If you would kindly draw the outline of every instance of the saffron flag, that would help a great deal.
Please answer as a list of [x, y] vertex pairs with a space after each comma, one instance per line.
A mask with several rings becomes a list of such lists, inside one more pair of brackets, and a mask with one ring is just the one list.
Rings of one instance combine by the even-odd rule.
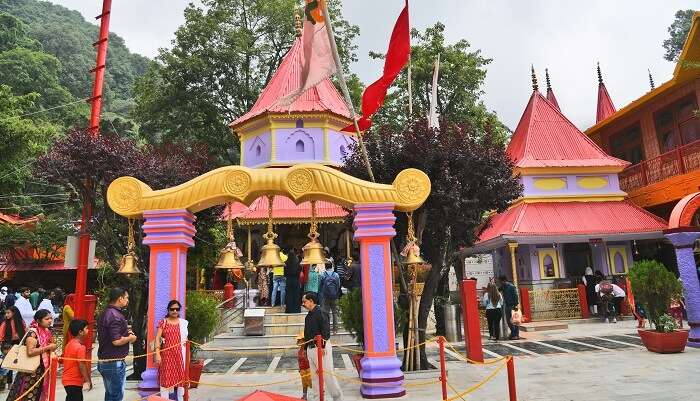
[[290, 105], [300, 96], [305, 92], [333, 74], [337, 71], [334, 59], [324, 16], [324, 8], [326, 4], [325, 0], [306, 0], [305, 11], [305, 20], [302, 33], [303, 48], [302, 55], [300, 81], [298, 87], [278, 100], [277, 104], [284, 106]]
[[[368, 129], [371, 125], [371, 117], [379, 108], [383, 104], [387, 91], [408, 61], [410, 52], [409, 17], [408, 2], [406, 1], [405, 6], [398, 18], [394, 26], [385, 60], [383, 75], [376, 81], [365, 89], [362, 98], [362, 117], [357, 121], [361, 131]], [[350, 132], [355, 132], [354, 124], [343, 128], [343, 131]]]

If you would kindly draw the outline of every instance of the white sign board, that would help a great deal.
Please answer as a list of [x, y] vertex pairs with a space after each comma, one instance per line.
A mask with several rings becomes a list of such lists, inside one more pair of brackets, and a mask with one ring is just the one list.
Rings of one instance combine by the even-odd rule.
[[480, 254], [465, 258], [464, 265], [464, 279], [477, 278], [477, 289], [486, 287], [490, 280], [494, 278], [493, 260], [491, 254]]
[[[73, 269], [77, 269], [78, 258], [79, 238], [74, 236], [68, 236], [66, 246], [64, 260], [64, 267]], [[94, 261], [95, 257], [96, 240], [91, 240], [89, 248], [88, 265], [88, 269], [94, 269], [95, 265]]]

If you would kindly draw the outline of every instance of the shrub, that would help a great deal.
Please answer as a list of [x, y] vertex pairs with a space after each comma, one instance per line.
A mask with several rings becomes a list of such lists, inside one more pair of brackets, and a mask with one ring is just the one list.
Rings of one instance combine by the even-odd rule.
[[358, 344], [364, 345], [364, 335], [363, 312], [361, 291], [359, 288], [355, 288], [346, 294], [338, 300], [338, 304], [341, 318], [344, 328], [354, 336]]
[[219, 317], [218, 302], [217, 298], [209, 294], [195, 291], [188, 291], [186, 301], [186, 317], [189, 322], [189, 339], [202, 344], [212, 333], [219, 321]]
[[630, 271], [629, 276], [635, 300], [643, 305], [649, 319], [655, 327], [656, 331], [663, 332], [674, 331], [673, 326], [664, 323], [662, 316], [666, 314], [673, 299], [681, 297], [682, 293], [682, 286], [673, 273], [666, 269], [664, 265], [656, 261], [650, 260], [643, 260], [634, 263]]

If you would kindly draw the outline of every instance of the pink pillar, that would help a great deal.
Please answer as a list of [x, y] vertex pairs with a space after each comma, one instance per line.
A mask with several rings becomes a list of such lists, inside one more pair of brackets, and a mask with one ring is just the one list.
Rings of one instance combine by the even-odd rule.
[[392, 282], [392, 271], [390, 247], [390, 241], [396, 234], [393, 226], [396, 218], [393, 214], [394, 204], [364, 204], [353, 207], [356, 213], [354, 220], [355, 238], [360, 244], [360, 250], [364, 331], [365, 353], [361, 361], [361, 381], [372, 384], [381, 383], [381, 386], [361, 385], [361, 393], [364, 398], [396, 398], [405, 395], [404, 378], [401, 368], [401, 361], [396, 357]]
[[[174, 298], [184, 306], [180, 316], [185, 317], [186, 305], [186, 257], [188, 248], [194, 246], [193, 237], [195, 233], [194, 222], [195, 216], [187, 210], [162, 210], [144, 212], [145, 221], [143, 225], [143, 230], [146, 235], [143, 243], [150, 247], [149, 271], [149, 280], [147, 338], [147, 349], [150, 350], [150, 345], [154, 340], [158, 321], [166, 315], [167, 303]], [[157, 368], [153, 362], [153, 358], [146, 358], [147, 367], [142, 376], [142, 380], [139, 386], [139, 392], [143, 397], [159, 390]]]

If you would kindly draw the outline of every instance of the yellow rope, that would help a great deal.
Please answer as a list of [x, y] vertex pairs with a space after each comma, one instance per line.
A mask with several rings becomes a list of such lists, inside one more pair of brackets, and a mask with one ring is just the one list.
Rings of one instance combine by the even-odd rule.
[[[34, 385], [33, 385], [27, 390], [23, 393], [17, 398], [13, 401], [19, 401], [36, 388], [39, 384], [43, 384], [43, 380], [45, 376], [49, 373], [50, 369], [50, 367], [46, 369], [45, 370], [41, 377], [36, 381]], [[16, 374], [20, 374], [22, 373], [18, 373]]]
[[[206, 351], [211, 351], [224, 352], [236, 355], [242, 355], [246, 356], [253, 355], [268, 355], [272, 352], [268, 351], [252, 351], [254, 350], [246, 351], [235, 351], [231, 349], [221, 348], [207, 348], [201, 350]], [[314, 340], [309, 340], [305, 342], [298, 345], [293, 345], [282, 347], [275, 349], [275, 351], [281, 351], [293, 349], [298, 349], [302, 346], [314, 342]], [[189, 342], [194, 345], [201, 347], [204, 345], [190, 340]]]
[[[160, 394], [160, 390], [159, 390], [145, 396], [134, 399], [133, 401], [141, 401], [146, 399], [154, 395], [158, 395]], [[181, 381], [173, 385], [172, 387], [175, 388], [179, 385], [186, 382], [191, 382], [188, 380], [181, 380]]]
[[462, 397], [464, 396], [460, 395], [458, 391], [448, 382], [446, 384], [450, 387], [452, 391], [458, 395], [463, 401], [467, 401]]
[[457, 395], [447, 399], [446, 401], [452, 401], [462, 397], [473, 392], [482, 386], [493, 378], [497, 374], [507, 365], [508, 361], [513, 356], [508, 356], [506, 362], [497, 368], [490, 374], [479, 382], [473, 386], [462, 392], [457, 394]]
[[[59, 360], [67, 361], [90, 362], [111, 362], [118, 361], [131, 360], [146, 357], [154, 354], [157, 352], [153, 351], [140, 355], [128, 355], [124, 358], [94, 359], [68, 358], [70, 357], [59, 357]], [[159, 350], [162, 352], [174, 348], [183, 346], [183, 343], [178, 343]]]
[[[408, 350], [420, 347], [427, 344], [431, 342], [435, 342], [437, 338], [430, 338], [422, 343], [408, 347], [401, 348], [397, 348], [396, 351], [398, 353]], [[357, 353], [362, 353], [366, 352], [362, 349], [359, 349], [347, 347], [345, 347], [341, 345], [333, 345], [334, 348], [337, 348], [345, 350], [350, 352]]]
[[483, 362], [470, 359], [461, 355], [459, 351], [454, 348], [449, 342], [445, 342], [457, 356], [462, 361], [474, 364], [478, 364], [487, 365], [496, 363], [508, 358], [512, 356], [504, 356], [499, 358], [495, 358], [483, 361]]
[[[377, 383], [372, 383], [336, 374], [337, 373], [324, 371], [324, 376], [327, 375], [333, 376], [343, 381], [359, 384], [370, 387], [395, 387], [395, 384]], [[440, 379], [435, 379], [433, 380], [415, 383], [404, 383], [404, 387], [418, 387], [430, 385], [440, 383]]]

